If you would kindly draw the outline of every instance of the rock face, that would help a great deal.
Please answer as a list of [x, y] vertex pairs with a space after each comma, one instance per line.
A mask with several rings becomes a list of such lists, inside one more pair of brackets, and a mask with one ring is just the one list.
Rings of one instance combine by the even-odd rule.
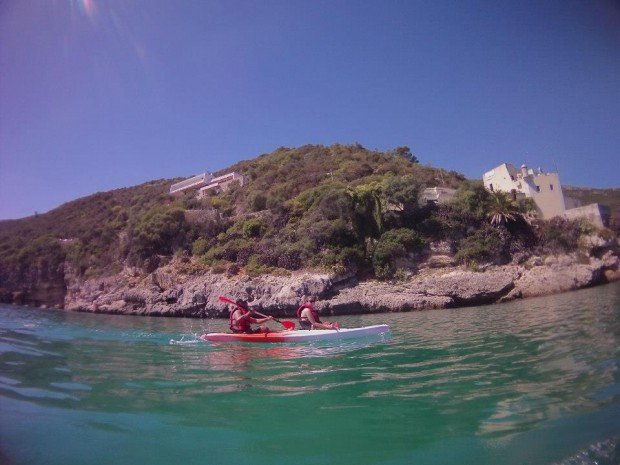
[[222, 317], [228, 315], [227, 306], [218, 300], [218, 296], [223, 295], [247, 300], [259, 311], [277, 316], [293, 316], [304, 295], [318, 296], [317, 306], [322, 313], [335, 315], [433, 309], [487, 304], [515, 299], [556, 293], [586, 287], [605, 282], [610, 271], [617, 274], [618, 257], [614, 255], [601, 259], [592, 258], [588, 264], [579, 264], [577, 257], [565, 256], [545, 260], [532, 260], [523, 265], [494, 266], [478, 272], [455, 267], [428, 268], [406, 281], [394, 283], [371, 281], [358, 282], [351, 279], [338, 281], [336, 277], [319, 273], [297, 273], [287, 277], [273, 276], [248, 277], [244, 275], [230, 276], [208, 273], [190, 276], [176, 273], [174, 263], [145, 275], [129, 269], [115, 276], [81, 281], [74, 278], [67, 286], [65, 309], [78, 311], [160, 316], [208, 317]]
[[25, 268], [15, 275], [0, 270], [0, 302], [13, 303], [20, 305], [63, 308], [66, 290], [64, 267], [63, 263], [36, 262]]
[[[300, 272], [285, 276], [258, 276], [216, 274], [208, 272], [189, 274], [182, 271], [189, 260], [172, 261], [149, 272], [128, 268], [113, 276], [83, 279], [66, 263], [59, 265], [37, 264], [12, 277], [0, 269], [0, 301], [26, 305], [63, 307], [75, 311], [159, 316], [218, 317], [228, 316], [227, 306], [217, 299], [221, 295], [248, 300], [258, 311], [276, 316], [293, 316], [304, 295], [318, 297], [317, 307], [324, 313], [336, 315], [343, 314], [422, 310], [487, 304], [572, 290], [620, 279], [619, 261], [617, 247], [589, 238], [591, 254], [533, 257], [522, 263], [504, 266], [488, 266], [480, 271], [473, 271], [453, 265], [449, 246], [440, 244], [435, 247], [425, 263], [408, 279], [392, 283], [369, 280], [359, 283], [353, 275], [330, 275], [323, 273]], [[164, 261], [154, 257], [161, 265]]]
[[88, 280], [84, 282], [76, 281], [68, 286], [65, 307], [70, 310], [106, 313], [115, 313], [158, 316], [180, 316], [193, 317], [224, 316], [228, 314], [227, 305], [217, 299], [221, 295], [248, 300], [259, 310], [268, 311], [275, 315], [293, 315], [304, 295], [309, 294], [317, 296], [326, 295], [333, 282], [327, 275], [302, 273], [287, 277], [266, 276], [257, 278], [206, 273], [198, 276], [181, 275], [174, 272], [173, 265], [158, 270], [149, 275], [141, 276], [129, 270], [112, 277]]
[[498, 300], [512, 289], [515, 270], [505, 269], [498, 269], [483, 273], [479, 273], [458, 269], [428, 271], [423, 276], [417, 276], [409, 282], [391, 284], [369, 281], [343, 289], [322, 305], [332, 314], [420, 310], [492, 303]]
[[588, 287], [603, 281], [603, 269], [599, 267], [593, 267], [589, 265], [577, 265], [568, 266], [541, 266], [533, 268], [522, 274], [521, 278], [516, 280], [514, 288], [503, 300], [508, 300], [516, 298], [523, 298], [535, 296], [546, 295]]

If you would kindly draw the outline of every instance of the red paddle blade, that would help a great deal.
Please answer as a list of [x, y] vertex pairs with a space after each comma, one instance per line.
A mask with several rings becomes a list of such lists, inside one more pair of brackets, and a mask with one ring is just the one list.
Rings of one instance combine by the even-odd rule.
[[233, 300], [224, 296], [220, 295], [218, 298], [220, 301], [231, 304], [236, 305], [236, 302]]
[[291, 330], [295, 329], [295, 323], [291, 321], [281, 321], [281, 323], [287, 330]]

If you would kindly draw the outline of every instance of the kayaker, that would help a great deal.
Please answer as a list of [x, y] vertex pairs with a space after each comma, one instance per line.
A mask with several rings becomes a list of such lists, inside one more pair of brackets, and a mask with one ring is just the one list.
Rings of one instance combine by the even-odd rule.
[[267, 327], [252, 328], [251, 324], [263, 325], [265, 323], [274, 319], [270, 316], [263, 318], [253, 318], [251, 312], [248, 308], [248, 305], [246, 301], [239, 299], [236, 302], [231, 311], [229, 320], [230, 328], [233, 333], [243, 333], [248, 334], [264, 332], [270, 332]]
[[318, 312], [315, 308], [314, 303], [317, 300], [312, 296], [308, 296], [302, 305], [297, 309], [297, 315], [301, 329], [339, 329], [339, 325], [336, 321], [332, 323], [328, 322], [321, 322]]

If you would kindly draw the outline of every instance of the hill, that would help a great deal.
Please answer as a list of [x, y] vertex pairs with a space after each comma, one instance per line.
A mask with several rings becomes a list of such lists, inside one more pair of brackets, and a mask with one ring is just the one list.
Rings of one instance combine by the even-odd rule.
[[[576, 250], [579, 236], [591, 230], [579, 223], [559, 219], [548, 222], [527, 222], [523, 219], [532, 205], [513, 202], [505, 196], [488, 193], [479, 182], [468, 181], [460, 174], [420, 164], [407, 146], [384, 152], [369, 150], [359, 144], [330, 146], [310, 145], [297, 148], [283, 148], [234, 165], [216, 174], [238, 170], [248, 182], [198, 200], [193, 191], [179, 198], [168, 195], [170, 185], [179, 179], [159, 180], [128, 188], [95, 194], [65, 204], [49, 212], [24, 219], [0, 222], [0, 300], [16, 302], [16, 291], [27, 302], [42, 302], [44, 298], [31, 298], [41, 288], [53, 289], [54, 301], [61, 306], [67, 272], [83, 278], [113, 274], [128, 266], [149, 273], [176, 257], [181, 272], [189, 274], [207, 270], [216, 273], [279, 274], [302, 269], [318, 269], [352, 276], [384, 279], [411, 275], [421, 261], [426, 260], [438, 243], [456, 264], [506, 263], [539, 253]], [[425, 187], [444, 187], [458, 189], [454, 200], [447, 204], [420, 204], [420, 194]]]
[[[266, 209], [277, 216], [290, 207], [287, 203], [292, 201], [302, 192], [318, 196], [317, 192], [368, 182], [377, 182], [394, 173], [412, 173], [422, 182], [431, 183], [435, 177], [442, 177], [447, 185], [456, 186], [465, 179], [458, 174], [421, 166], [396, 155], [369, 151], [360, 146], [337, 146], [332, 147], [308, 146], [297, 149], [279, 149], [272, 153], [262, 155], [254, 160], [241, 162], [223, 171], [238, 170], [250, 180], [247, 188], [239, 189], [199, 202], [189, 195], [179, 200], [168, 196], [169, 186], [178, 179], [163, 179], [128, 188], [94, 194], [65, 204], [47, 213], [17, 220], [0, 221], [0, 262], [4, 269], [11, 266], [23, 267], [26, 263], [46, 256], [53, 261], [65, 253], [83, 272], [94, 274], [113, 271], [124, 260], [139, 264], [154, 254], [167, 254], [177, 250], [190, 250], [196, 238], [213, 239], [213, 233], [223, 232], [241, 215]], [[190, 227], [179, 213], [189, 209], [218, 212], [217, 224]], [[165, 222], [178, 227], [165, 229]]]

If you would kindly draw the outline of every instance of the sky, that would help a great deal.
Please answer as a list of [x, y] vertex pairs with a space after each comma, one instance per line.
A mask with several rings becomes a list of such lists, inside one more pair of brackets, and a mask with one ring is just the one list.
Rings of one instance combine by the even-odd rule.
[[423, 164], [458, 171], [472, 179], [505, 162], [559, 172], [561, 183], [587, 187], [619, 187], [620, 135], [620, 3], [614, 0], [455, 1], [429, 0], [330, 1], [92, 0], [0, 0], [0, 219], [18, 218], [44, 212], [79, 197], [158, 179], [190, 176], [207, 171], [214, 172], [279, 148], [309, 144], [358, 143], [369, 149], [386, 150], [407, 145]]

